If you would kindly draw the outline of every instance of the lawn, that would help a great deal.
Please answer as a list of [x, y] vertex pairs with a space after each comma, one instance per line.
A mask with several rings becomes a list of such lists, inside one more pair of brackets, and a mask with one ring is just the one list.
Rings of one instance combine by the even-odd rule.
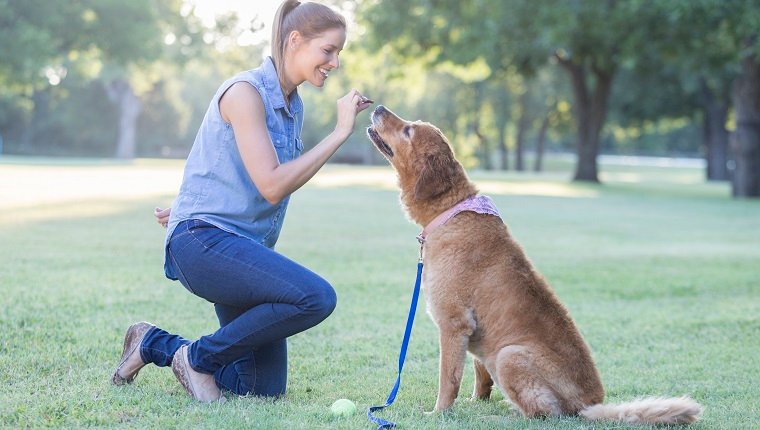
[[[162, 276], [163, 229], [153, 221], [152, 208], [169, 204], [180, 182], [182, 162], [150, 160], [122, 163], [105, 160], [65, 160], [4, 157], [0, 160], [0, 427], [249, 428], [276, 429], [371, 429], [365, 408], [384, 401], [395, 379], [397, 359], [416, 268], [418, 227], [410, 223], [400, 210], [392, 172], [386, 167], [327, 166], [308, 186], [294, 194], [277, 250], [325, 276], [338, 292], [338, 308], [324, 323], [289, 340], [289, 384], [286, 398], [276, 401], [230, 396], [225, 404], [197, 404], [185, 394], [168, 368], [146, 367], [132, 386], [113, 387], [109, 380], [119, 356], [125, 328], [134, 321], [146, 320], [191, 339], [216, 329], [213, 307]], [[701, 169], [602, 165], [604, 185], [571, 184], [568, 166], [559, 161], [545, 174], [472, 172], [472, 179], [495, 201], [512, 232], [570, 310], [592, 350], [607, 389], [607, 402], [627, 401], [643, 395], [690, 395], [705, 406], [704, 418], [693, 429], [760, 429], [760, 201], [732, 200], [728, 185], [704, 183]], [[525, 420], [497, 393], [490, 402], [468, 402], [474, 380], [468, 363], [460, 396], [450, 413], [427, 416], [437, 393], [437, 332], [420, 302], [398, 399], [382, 416], [398, 422], [401, 429], [534, 429], [627, 428], [619, 424], [593, 425], [575, 418]], [[349, 418], [332, 418], [328, 406], [339, 397], [353, 399], [361, 411]]]

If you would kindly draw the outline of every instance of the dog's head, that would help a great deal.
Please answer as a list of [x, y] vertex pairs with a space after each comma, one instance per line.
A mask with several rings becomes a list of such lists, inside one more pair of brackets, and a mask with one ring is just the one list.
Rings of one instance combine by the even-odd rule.
[[388, 160], [398, 173], [402, 194], [406, 200], [410, 197], [419, 202], [431, 200], [455, 188], [458, 184], [469, 183], [461, 165], [455, 158], [449, 142], [439, 129], [431, 124], [419, 121], [411, 122], [401, 118], [380, 104], [373, 112], [371, 116], [372, 125], [367, 129], [368, 136], [382, 155]]

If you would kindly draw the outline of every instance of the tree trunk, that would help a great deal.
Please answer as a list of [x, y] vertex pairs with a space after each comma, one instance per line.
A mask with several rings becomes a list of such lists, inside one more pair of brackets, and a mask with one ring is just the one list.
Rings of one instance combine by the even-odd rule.
[[702, 78], [701, 83], [702, 102], [704, 111], [704, 126], [703, 137], [707, 166], [706, 176], [708, 180], [719, 181], [729, 180], [729, 173], [727, 165], [728, 161], [728, 147], [729, 133], [725, 126], [729, 108], [728, 103], [722, 101], [721, 98], [716, 97], [706, 83]]
[[541, 172], [543, 168], [543, 158], [545, 150], [545, 140], [550, 120], [550, 112], [547, 112], [542, 121], [538, 134], [536, 142], [536, 151], [534, 163], [534, 172]]
[[[32, 106], [32, 112], [27, 126], [23, 128], [20, 141], [20, 153], [27, 154], [46, 152], [50, 147], [55, 145], [55, 142], [44, 142], [40, 142], [40, 133], [44, 123], [50, 114], [50, 92], [47, 88], [43, 89], [34, 88], [31, 96]], [[42, 148], [39, 147], [42, 143]]]
[[529, 100], [529, 94], [527, 90], [520, 96], [519, 100], [521, 113], [518, 121], [515, 152], [515, 169], [518, 171], [525, 171], [524, 162], [524, 158], [525, 136], [530, 125]]
[[480, 129], [480, 124], [479, 115], [476, 115], [472, 125], [473, 132], [479, 141], [480, 151], [484, 169], [487, 170], [493, 170], [490, 150], [487, 139], [482, 133]]
[[119, 111], [119, 118], [118, 139], [116, 153], [116, 158], [129, 159], [136, 158], [136, 139], [137, 121], [142, 108], [141, 101], [135, 94], [129, 82], [121, 79], [118, 79], [105, 84], [105, 88], [110, 101], [118, 107]]
[[[735, 81], [733, 90], [734, 104], [736, 115], [736, 130], [733, 144], [735, 153], [736, 163], [732, 192], [734, 197], [760, 197], [760, 63], [756, 56], [748, 56], [742, 60], [742, 73]], [[754, 41], [746, 43], [750, 47]]]
[[[477, 101], [473, 111], [474, 115], [472, 118], [471, 128], [473, 133], [478, 139], [481, 157], [481, 161], [485, 170], [492, 170], [492, 163], [490, 150], [486, 136], [482, 133], [480, 128], [481, 124], [481, 106]], [[475, 100], [479, 101], [483, 99], [483, 94], [485, 86], [485, 81], [479, 81], [474, 83], [473, 87], [474, 87], [476, 97]]]
[[505, 171], [509, 170], [508, 158], [508, 151], [506, 137], [506, 128], [505, 124], [500, 124], [498, 132], [499, 134], [499, 145], [498, 149], [500, 157], [501, 165], [501, 169]]
[[589, 93], [587, 82], [588, 71], [586, 65], [576, 64], [569, 60], [559, 58], [560, 63], [570, 75], [574, 94], [574, 112], [577, 129], [577, 153], [578, 157], [574, 181], [580, 181], [599, 182], [598, 175], [597, 158], [599, 150], [600, 135], [606, 116], [608, 99], [614, 73], [602, 71], [592, 65], [590, 68], [595, 80], [593, 92]]

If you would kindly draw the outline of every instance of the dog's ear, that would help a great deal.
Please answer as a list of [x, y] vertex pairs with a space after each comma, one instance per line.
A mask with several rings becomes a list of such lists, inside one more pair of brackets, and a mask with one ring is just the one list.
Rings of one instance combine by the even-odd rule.
[[425, 160], [415, 186], [414, 195], [416, 200], [428, 200], [437, 197], [452, 188], [453, 176], [455, 173], [455, 166], [452, 158], [446, 154], [440, 154], [429, 155]]

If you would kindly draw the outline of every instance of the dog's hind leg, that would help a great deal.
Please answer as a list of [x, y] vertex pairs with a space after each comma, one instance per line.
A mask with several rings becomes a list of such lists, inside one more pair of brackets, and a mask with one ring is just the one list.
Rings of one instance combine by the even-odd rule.
[[475, 374], [475, 382], [472, 397], [474, 399], [486, 400], [490, 398], [492, 387], [494, 382], [490, 374], [484, 364], [477, 358], [473, 357], [473, 362]]
[[543, 416], [559, 416], [562, 412], [561, 404], [555, 392], [543, 376], [540, 363], [537, 359], [537, 355], [528, 347], [520, 345], [510, 345], [503, 348], [498, 354], [496, 363], [498, 383], [511, 400], [521, 411], [528, 418]]

